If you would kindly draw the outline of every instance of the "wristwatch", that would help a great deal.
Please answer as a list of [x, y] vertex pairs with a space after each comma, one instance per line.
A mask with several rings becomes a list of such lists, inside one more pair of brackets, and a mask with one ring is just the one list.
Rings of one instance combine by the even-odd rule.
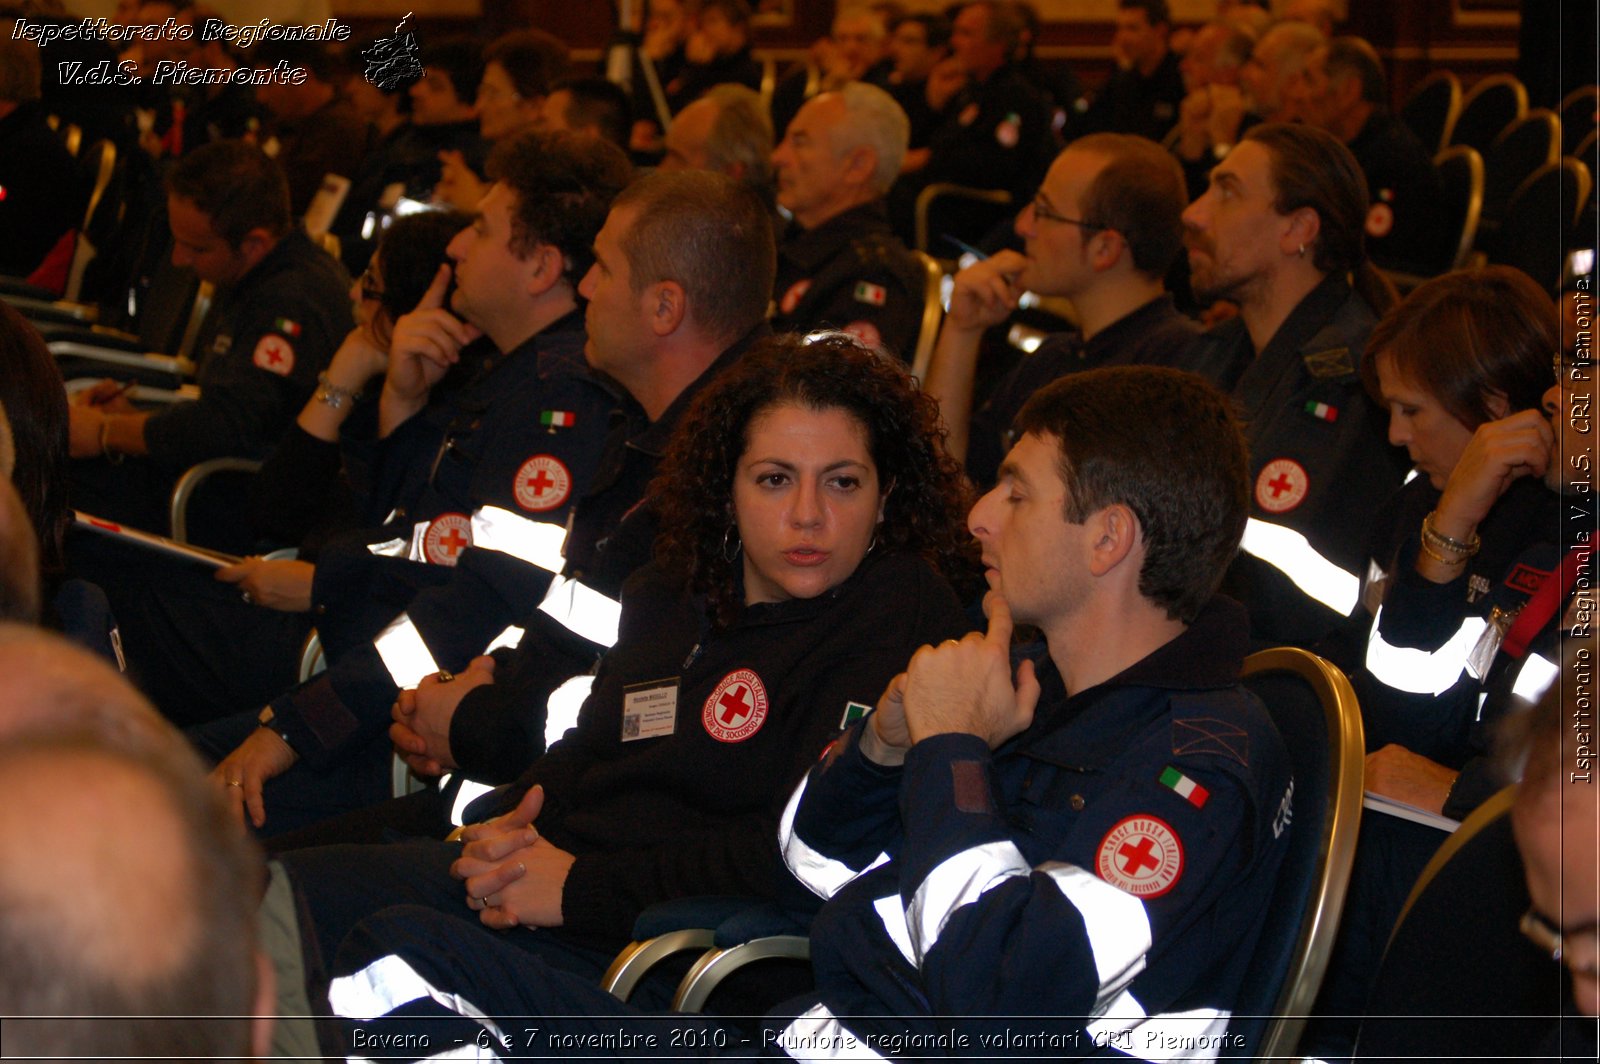
[[277, 723], [274, 710], [269, 706], [262, 710], [258, 716], [258, 723], [260, 727], [270, 730], [288, 746], [293, 750], [293, 744], [290, 740], [288, 735]]

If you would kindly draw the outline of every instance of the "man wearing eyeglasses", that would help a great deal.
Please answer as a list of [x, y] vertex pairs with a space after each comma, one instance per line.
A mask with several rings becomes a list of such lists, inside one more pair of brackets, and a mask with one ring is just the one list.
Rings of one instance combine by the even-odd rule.
[[[1199, 329], [1177, 311], [1162, 279], [1182, 247], [1181, 213], [1186, 203], [1182, 173], [1175, 161], [1155, 143], [1133, 135], [1104, 133], [1082, 137], [1057, 157], [1031, 204], [1017, 217], [1015, 229], [1025, 242], [1024, 252], [1003, 251], [958, 273], [925, 388], [939, 399], [950, 431], [949, 445], [978, 484], [993, 484], [1000, 461], [1015, 441], [1011, 421], [1033, 392], [1063, 375], [1100, 366], [1150, 364], [1188, 368], [1184, 357]], [[1007, 319], [1026, 292], [1069, 300], [1079, 328], [1049, 337], [1005, 377], [976, 411], [972, 407], [980, 341], [985, 331]]]

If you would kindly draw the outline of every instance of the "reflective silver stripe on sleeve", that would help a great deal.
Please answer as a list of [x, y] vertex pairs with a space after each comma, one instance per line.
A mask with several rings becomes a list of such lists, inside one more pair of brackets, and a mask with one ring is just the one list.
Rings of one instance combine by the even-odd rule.
[[1459, 679], [1478, 640], [1487, 626], [1487, 620], [1479, 617], [1467, 617], [1453, 636], [1436, 651], [1397, 647], [1387, 643], [1380, 633], [1382, 610], [1380, 606], [1372, 626], [1365, 658], [1366, 669], [1380, 682], [1393, 689], [1410, 693], [1438, 695], [1450, 689]]
[[523, 628], [515, 626], [509, 626], [498, 635], [486, 646], [483, 653], [488, 654], [496, 649], [503, 648], [514, 649], [519, 645], [526, 632]]
[[978, 899], [980, 895], [1005, 879], [1027, 875], [1031, 870], [1018, 848], [1008, 840], [999, 840], [967, 849], [944, 860], [927, 875], [914, 892], [906, 915], [919, 968], [955, 910]]
[[1217, 1060], [1224, 1048], [1232, 1048], [1226, 1034], [1231, 1013], [1227, 1010], [1204, 1008], [1183, 1012], [1147, 1016], [1138, 1001], [1124, 991], [1111, 1005], [1104, 1017], [1090, 1024], [1086, 1028], [1095, 1044], [1124, 1052], [1139, 1059], [1162, 1062], [1190, 1061], [1207, 1062]]
[[828, 857], [813, 849], [800, 839], [793, 826], [797, 810], [810, 779], [809, 773], [796, 788], [781, 816], [778, 837], [782, 856], [787, 868], [802, 884], [823, 899], [830, 898], [855, 878], [887, 862], [888, 854], [881, 853], [870, 865], [858, 872], [841, 862]]
[[[331, 980], [328, 993], [329, 1004], [335, 1015], [362, 1022], [371, 1022], [410, 1002], [428, 997], [458, 1015], [472, 1019], [483, 1025], [496, 1043], [507, 1044], [503, 1033], [485, 1013], [464, 997], [435, 988], [402, 957], [392, 954], [380, 958], [357, 972]], [[460, 1056], [460, 1050], [468, 1047], [452, 1047], [451, 1056], [439, 1059], [500, 1060], [491, 1050], [474, 1046], [470, 1055]]]
[[381, 543], [369, 544], [367, 548], [373, 555], [404, 558], [408, 556], [408, 540], [396, 538]]
[[1252, 517], [1248, 519], [1241, 545], [1242, 550], [1278, 569], [1306, 594], [1342, 615], [1349, 615], [1357, 604], [1360, 591], [1360, 580], [1318, 553], [1305, 536], [1291, 529]]
[[553, 579], [538, 609], [577, 635], [601, 646], [610, 647], [615, 645], [620, 617], [620, 603], [588, 587], [580, 582], [557, 574]]
[[373, 644], [396, 686], [402, 689], [414, 688], [426, 675], [439, 672], [439, 668], [422, 637], [407, 614], [401, 614], [378, 635]]
[[800, 1061], [857, 1061], [874, 1062], [886, 1060], [842, 1024], [824, 1005], [819, 1003], [797, 1018], [775, 1035], [772, 1045], [791, 1058]]
[[1145, 967], [1153, 936], [1146, 911], [1141, 901], [1077, 866], [1064, 863], [1048, 862], [1039, 866], [1038, 871], [1048, 876], [1081, 916], [1095, 962], [1099, 987], [1093, 1012], [1098, 1016], [1113, 998], [1124, 990]]
[[874, 902], [874, 907], [888, 936], [908, 962], [915, 967], [920, 966], [912, 940], [905, 910], [898, 893], [877, 898]]
[[486, 506], [479, 508], [471, 517], [471, 546], [506, 554], [550, 572], [559, 573], [565, 564], [562, 552], [566, 537], [566, 525], [533, 520], [501, 508]]
[[546, 748], [561, 738], [568, 730], [576, 725], [580, 710], [592, 690], [595, 676], [586, 674], [573, 677], [554, 690], [547, 700], [546, 721], [544, 732]]
[[1559, 674], [1559, 665], [1536, 653], [1528, 653], [1518, 670], [1512, 689], [1513, 696], [1531, 703], [1537, 701], [1556, 679]]

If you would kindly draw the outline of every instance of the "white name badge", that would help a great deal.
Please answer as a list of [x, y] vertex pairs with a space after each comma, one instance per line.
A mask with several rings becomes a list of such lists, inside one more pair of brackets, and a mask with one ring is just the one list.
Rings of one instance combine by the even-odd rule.
[[674, 734], [680, 682], [678, 678], [625, 686], [621, 741], [626, 742]]

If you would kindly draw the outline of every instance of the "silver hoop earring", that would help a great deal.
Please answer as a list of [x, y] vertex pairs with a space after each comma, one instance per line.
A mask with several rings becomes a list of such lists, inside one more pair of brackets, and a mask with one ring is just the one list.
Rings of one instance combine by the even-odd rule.
[[732, 562], [737, 559], [742, 548], [742, 541], [734, 538], [735, 526], [730, 525], [725, 532], [722, 544], [722, 555], [726, 561]]

